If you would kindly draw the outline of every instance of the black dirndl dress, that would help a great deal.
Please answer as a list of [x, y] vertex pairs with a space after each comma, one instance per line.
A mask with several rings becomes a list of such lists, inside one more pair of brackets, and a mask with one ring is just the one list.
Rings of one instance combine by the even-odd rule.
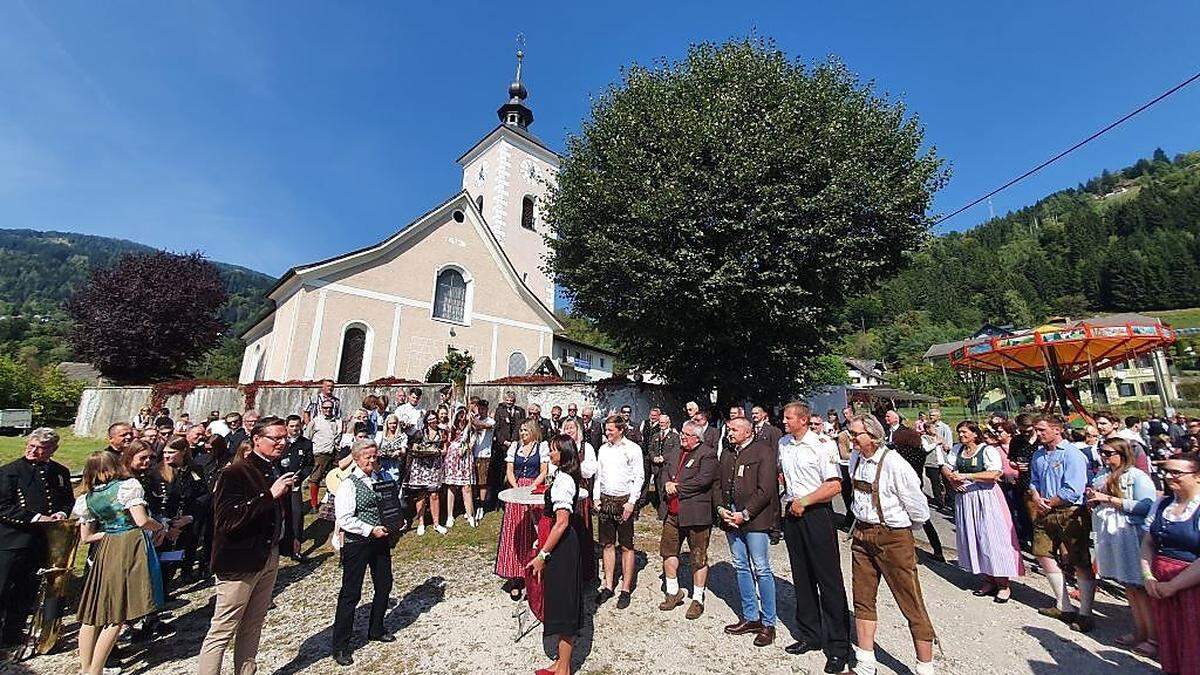
[[[581, 629], [583, 621], [583, 594], [584, 580], [581, 562], [581, 539], [583, 530], [582, 519], [577, 512], [579, 505], [577, 484], [573, 509], [569, 518], [570, 525], [563, 534], [545, 565], [542, 575], [544, 592], [543, 609], [543, 636], [574, 635]], [[555, 520], [551, 498], [551, 490], [547, 489], [545, 495], [545, 504], [542, 517], [544, 528], [539, 527], [540, 539], [543, 543]]]

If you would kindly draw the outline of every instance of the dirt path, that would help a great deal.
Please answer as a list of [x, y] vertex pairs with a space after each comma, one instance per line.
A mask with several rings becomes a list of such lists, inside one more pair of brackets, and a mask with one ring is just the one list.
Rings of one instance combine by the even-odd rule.
[[[469, 530], [462, 523], [445, 539], [431, 532], [424, 537], [406, 536], [395, 551], [395, 605], [386, 622], [399, 639], [389, 644], [370, 643], [357, 649], [352, 673], [510, 673], [526, 675], [549, 663], [543, 651], [540, 627], [515, 644], [513, 606], [490, 571], [498, 519], [494, 513], [480, 530]], [[771, 547], [782, 626], [777, 644], [761, 650], [752, 646], [750, 636], [728, 637], [721, 628], [736, 619], [737, 593], [725, 538], [715, 535], [710, 550], [711, 569], [706, 613], [697, 621], [686, 621], [683, 607], [669, 613], [659, 611], [661, 562], [656, 556], [658, 525], [644, 517], [638, 526], [638, 547], [653, 554], [639, 557], [640, 570], [631, 608], [621, 611], [611, 601], [594, 613], [589, 595], [585, 628], [577, 646], [579, 673], [821, 673], [824, 661], [820, 655], [789, 656], [782, 648], [790, 642], [794, 597], [784, 545]], [[1149, 663], [1114, 646], [1114, 638], [1128, 625], [1129, 613], [1123, 602], [1102, 592], [1096, 603], [1098, 628], [1091, 636], [1072, 633], [1061, 623], [1039, 616], [1033, 608], [1048, 602], [1041, 576], [1028, 577], [1014, 587], [1013, 601], [1003, 606], [968, 593], [972, 580], [955, 567], [930, 562], [919, 570], [928, 607], [944, 648], [936, 657], [942, 673], [1129, 674], [1159, 672]], [[331, 624], [341, 573], [329, 551], [318, 551], [318, 561], [304, 566], [285, 561], [259, 653], [259, 674], [343, 673], [328, 656]], [[186, 594], [187, 605], [174, 611], [177, 633], [148, 645], [125, 646], [125, 673], [192, 673], [211, 612], [211, 586]], [[884, 673], [908, 673], [914, 661], [907, 628], [889, 593], [881, 589], [878, 655]], [[71, 673], [77, 671], [73, 625], [64, 652], [1, 668], [2, 673]], [[356, 625], [360, 636], [365, 633], [366, 607], [361, 606]], [[843, 572], [849, 580], [849, 549], [843, 544]]]

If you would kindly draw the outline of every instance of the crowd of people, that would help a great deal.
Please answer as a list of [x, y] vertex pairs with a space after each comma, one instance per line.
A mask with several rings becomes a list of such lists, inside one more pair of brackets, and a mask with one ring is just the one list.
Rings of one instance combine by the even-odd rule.
[[[79, 491], [65, 468], [51, 459], [59, 440], [50, 428], [31, 432], [23, 457], [0, 469], [0, 580], [4, 609], [0, 634], [7, 646], [22, 640], [47, 542], [38, 523], [76, 518], [90, 560], [78, 606], [80, 673], [111, 673], [119, 636], [146, 639], [173, 631], [163, 612], [171, 595], [195, 583], [214, 582], [216, 602], [208, 634], [200, 648], [199, 673], [217, 674], [230, 641], [236, 673], [252, 673], [281, 555], [301, 562], [326, 542], [339, 552], [342, 577], [329, 649], [336, 664], [352, 666], [353, 617], [369, 570], [373, 588], [367, 639], [391, 642], [384, 620], [393, 583], [391, 549], [400, 535], [438, 533], [500, 517], [494, 571], [513, 600], [527, 599], [557, 643], [558, 659], [538, 674], [568, 674], [586, 593], [595, 587], [595, 603], [625, 609], [635, 600], [635, 519], [652, 516], [662, 523], [658, 549], [663, 562], [663, 613], [687, 605], [687, 621], [704, 615], [713, 528], [725, 536], [739, 594], [738, 620], [723, 629], [762, 648], [775, 643], [778, 618], [770, 546], [784, 541], [796, 595], [797, 638], [787, 653], [824, 652], [827, 673], [874, 673], [878, 585], [885, 581], [911, 631], [918, 675], [932, 674], [935, 633], [921, 590], [916, 532], [923, 530], [932, 550], [924, 564], [948, 564], [930, 510], [953, 516], [958, 566], [980, 578], [974, 595], [1005, 604], [1030, 552], [1048, 582], [1055, 603], [1038, 611], [1084, 633], [1093, 630], [1097, 578], [1122, 587], [1133, 619], [1120, 644], [1162, 663], [1164, 673], [1200, 673], [1200, 482], [1200, 419], [1123, 419], [1104, 411], [1077, 430], [1056, 416], [992, 415], [983, 425], [967, 419], [952, 429], [933, 408], [906, 425], [898, 410], [819, 412], [798, 401], [783, 406], [777, 428], [765, 406], [732, 406], [720, 422], [693, 401], [675, 419], [657, 407], [637, 421], [628, 405], [599, 417], [591, 406], [518, 406], [513, 392], [494, 405], [475, 397], [460, 401], [448, 386], [427, 404], [419, 387], [345, 406], [327, 379], [309, 402], [285, 417], [216, 410], [200, 421], [148, 407], [108, 429], [108, 446], [88, 456]], [[850, 530], [851, 578], [847, 595], [837, 529]], [[685, 545], [690, 559], [691, 593], [679, 578]], [[504, 489], [540, 497], [499, 500]], [[846, 506], [840, 517], [832, 506], [839, 495]]]

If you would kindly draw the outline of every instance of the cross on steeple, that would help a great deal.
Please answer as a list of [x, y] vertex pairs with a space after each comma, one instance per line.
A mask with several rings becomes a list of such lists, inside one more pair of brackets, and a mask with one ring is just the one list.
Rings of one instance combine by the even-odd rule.
[[523, 47], [524, 43], [524, 35], [518, 35], [518, 43], [516, 73], [514, 79], [508, 87], [509, 100], [498, 109], [497, 113], [500, 120], [503, 124], [527, 129], [533, 121], [533, 114], [531, 109], [525, 104], [525, 100], [528, 96], [528, 92], [521, 78], [521, 73], [524, 55]]

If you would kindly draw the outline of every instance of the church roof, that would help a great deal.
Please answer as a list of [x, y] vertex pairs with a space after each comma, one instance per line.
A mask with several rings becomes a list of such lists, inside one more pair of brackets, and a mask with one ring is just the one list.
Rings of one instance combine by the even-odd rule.
[[500, 123], [456, 160], [458, 164], [465, 165], [481, 152], [491, 145], [495, 138], [506, 133], [510, 133], [532, 145], [537, 150], [544, 154], [543, 159], [556, 165], [562, 157], [529, 130], [518, 126]]
[[[362, 264], [410, 240], [419, 238], [429, 231], [428, 225], [436, 215], [450, 211], [455, 207], [471, 213], [479, 231], [503, 274], [510, 284], [533, 308], [554, 332], [561, 331], [564, 327], [552, 311], [524, 282], [492, 231], [486, 220], [466, 191], [462, 190], [447, 200], [421, 215], [389, 237], [375, 244], [322, 260], [290, 268], [265, 295], [274, 301], [275, 293], [296, 277], [339, 263], [345, 266]], [[277, 309], [273, 306], [241, 332], [239, 337], [243, 337], [253, 331]]]

